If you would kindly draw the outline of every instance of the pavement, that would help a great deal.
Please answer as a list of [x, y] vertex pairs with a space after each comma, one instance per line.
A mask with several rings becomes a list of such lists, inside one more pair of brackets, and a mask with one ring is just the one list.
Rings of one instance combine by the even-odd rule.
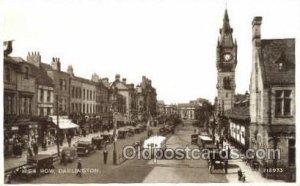
[[[5, 171], [10, 170], [12, 169], [23, 165], [26, 164], [27, 156], [27, 151], [23, 151], [22, 156], [17, 158], [15, 157], [5, 157], [4, 161], [4, 165]], [[101, 134], [108, 133], [113, 134], [113, 130], [108, 131], [110, 132], [105, 131], [103, 132], [91, 133], [86, 135], [85, 137], [81, 136], [76, 136], [73, 138], [71, 143], [72, 145], [79, 140], [91, 140], [93, 137], [98, 136]], [[57, 145], [47, 146], [47, 150], [42, 150], [41, 146], [40, 148], [39, 146], [39, 153], [37, 154], [52, 154], [50, 155], [57, 153]], [[61, 151], [63, 147], [67, 147], [68, 145], [66, 139], [62, 146], [60, 146], [60, 151]], [[123, 127], [119, 128], [120, 129]]]

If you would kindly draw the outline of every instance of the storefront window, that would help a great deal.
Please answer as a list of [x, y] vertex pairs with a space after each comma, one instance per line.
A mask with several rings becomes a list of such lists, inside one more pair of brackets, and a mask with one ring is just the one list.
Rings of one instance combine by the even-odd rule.
[[289, 153], [288, 151], [289, 155], [288, 154], [289, 158], [289, 164], [290, 166], [294, 166], [295, 164], [295, 155], [296, 157], [295, 150], [295, 139], [290, 139], [289, 142]]

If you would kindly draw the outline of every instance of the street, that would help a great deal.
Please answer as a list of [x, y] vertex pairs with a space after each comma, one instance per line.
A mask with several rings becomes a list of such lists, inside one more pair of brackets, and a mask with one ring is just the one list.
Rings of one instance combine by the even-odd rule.
[[[83, 167], [87, 172], [81, 177], [76, 177], [74, 172], [78, 163], [75, 161], [64, 166], [56, 162], [54, 172], [31, 180], [30, 183], [155, 183], [159, 182], [168, 183], [181, 183], [185, 182], [192, 183], [215, 182], [227, 182], [226, 176], [220, 173], [210, 174], [209, 173], [206, 160], [159, 160], [155, 163], [151, 160], [128, 160], [116, 166], [112, 165], [112, 151], [113, 147], [111, 143], [107, 148], [109, 152], [108, 155], [108, 163], [104, 166], [103, 159], [103, 151], [101, 150], [86, 157], [80, 157], [82, 162]], [[190, 146], [190, 134], [192, 134], [194, 129], [190, 124], [185, 124], [184, 126], [180, 125], [176, 128], [175, 134], [167, 136], [167, 147], [172, 148], [180, 147], [185, 148], [187, 145], [192, 148], [198, 148], [195, 146]], [[146, 136], [146, 132], [121, 140], [117, 140], [117, 153], [120, 154], [123, 146], [127, 144], [132, 144], [137, 141]]]

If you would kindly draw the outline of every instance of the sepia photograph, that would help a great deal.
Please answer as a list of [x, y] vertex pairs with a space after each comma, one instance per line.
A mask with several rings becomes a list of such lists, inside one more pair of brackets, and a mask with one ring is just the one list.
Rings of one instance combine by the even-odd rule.
[[2, 131], [0, 135], [3, 141], [0, 157], [2, 161], [1, 178], [3, 184], [150, 184], [231, 184], [274, 184], [299, 183], [297, 144], [296, 129], [296, 53], [299, 54], [300, 18], [300, 1], [296, 0], [88, 0], [2, 0], [0, 10], [2, 19], [0, 37], [3, 44], [2, 86], [1, 113]]

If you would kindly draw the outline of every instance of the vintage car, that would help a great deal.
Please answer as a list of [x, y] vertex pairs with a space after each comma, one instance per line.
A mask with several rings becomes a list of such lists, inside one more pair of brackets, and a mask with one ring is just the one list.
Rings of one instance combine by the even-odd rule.
[[128, 129], [119, 129], [118, 134], [118, 138], [121, 139], [125, 139], [126, 138], [129, 131]]
[[210, 174], [212, 174], [214, 170], [220, 170], [225, 172], [226, 174], [225, 169], [226, 164], [225, 162], [229, 160], [224, 158], [226, 158], [226, 156], [221, 156], [221, 153], [223, 153], [226, 151], [221, 151], [221, 150], [219, 151], [211, 151], [209, 155], [208, 169], [209, 169]]
[[90, 141], [78, 141], [77, 144], [77, 152], [78, 156], [85, 156], [91, 153], [91, 152], [95, 152], [96, 148], [96, 145], [92, 144], [92, 142]]
[[134, 127], [132, 126], [127, 126], [126, 128], [128, 131], [128, 135], [129, 137], [134, 135], [135, 134]]
[[141, 132], [140, 128], [136, 126], [137, 127], [133, 127], [134, 133], [139, 134]]
[[146, 128], [146, 125], [140, 124], [139, 124], [135, 127], [138, 127], [140, 131], [140, 132], [144, 132]]
[[98, 150], [102, 149], [102, 148], [104, 145], [104, 139], [101, 135], [101, 137], [99, 136], [95, 136], [97, 137], [92, 137], [92, 144], [96, 146]]
[[64, 147], [61, 152], [61, 157], [62, 157], [64, 153], [66, 162], [73, 162], [73, 159], [74, 161], [77, 157], [77, 149], [73, 147]]
[[105, 144], [108, 143], [114, 142], [113, 141], [113, 135], [110, 133], [105, 133], [101, 134], [101, 136], [102, 137]]
[[53, 161], [53, 157], [52, 156], [48, 154], [46, 154], [40, 155], [42, 154], [30, 157], [27, 158], [27, 164], [20, 167], [15, 168], [12, 172], [11, 174], [11, 178], [16, 180], [21, 179], [29, 180], [35, 177], [42, 175], [47, 174], [54, 171]]

